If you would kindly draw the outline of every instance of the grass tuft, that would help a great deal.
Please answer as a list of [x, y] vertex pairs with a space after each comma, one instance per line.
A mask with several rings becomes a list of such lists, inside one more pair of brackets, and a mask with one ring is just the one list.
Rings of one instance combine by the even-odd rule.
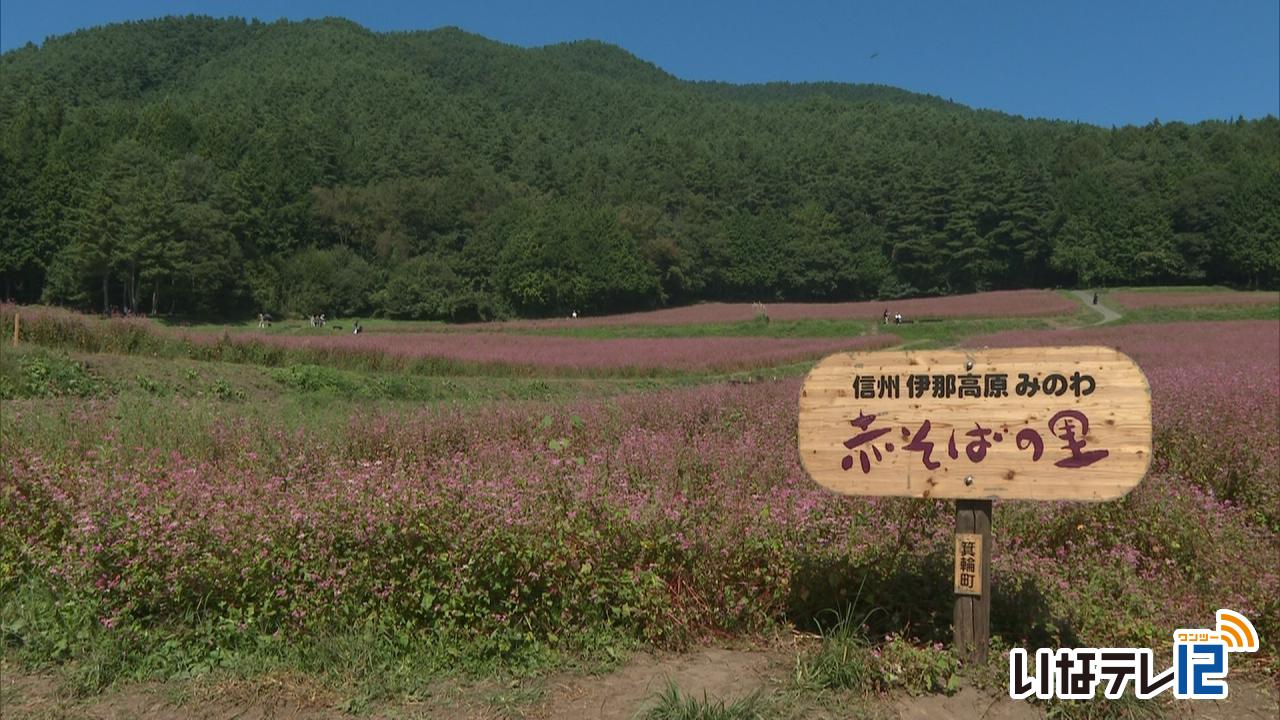
[[709, 697], [704, 689], [701, 699], [693, 695], [682, 692], [675, 683], [669, 681], [657, 698], [657, 704], [643, 716], [648, 720], [756, 720], [765, 717], [762, 700], [762, 695], [759, 690], [729, 703], [722, 699]]

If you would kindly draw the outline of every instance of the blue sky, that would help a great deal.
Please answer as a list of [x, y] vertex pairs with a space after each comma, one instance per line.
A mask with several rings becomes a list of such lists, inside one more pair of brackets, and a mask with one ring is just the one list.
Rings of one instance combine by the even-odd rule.
[[967, 105], [1029, 116], [1077, 120], [1103, 125], [1144, 124], [1155, 118], [1165, 122], [1280, 115], [1280, 3], [1275, 0], [1140, 0], [1086, 1], [990, 0], [835, 2], [667, 2], [537, 2], [431, 1], [403, 3], [364, 0], [360, 3], [120, 0], [87, 2], [1, 0], [0, 45], [5, 50], [47, 37], [113, 21], [190, 13], [265, 19], [344, 16], [375, 30], [427, 29], [448, 24], [523, 47], [591, 37], [616, 44], [682, 78], [739, 82], [824, 80], [879, 83], [945, 97]]

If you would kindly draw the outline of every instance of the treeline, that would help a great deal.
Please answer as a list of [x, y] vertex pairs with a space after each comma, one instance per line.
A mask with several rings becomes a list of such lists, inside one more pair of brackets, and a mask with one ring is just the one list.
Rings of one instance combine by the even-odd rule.
[[465, 319], [638, 309], [705, 299], [836, 300], [1041, 286], [1196, 282], [1267, 288], [1280, 284], [1280, 122], [1275, 118], [1105, 129], [1074, 123], [1023, 120], [885, 87], [837, 84], [744, 86], [683, 82], [613, 46], [585, 41], [526, 51], [454, 30], [379, 35], [342, 20], [266, 23], [202, 18], [174, 18], [89, 29], [0, 56], [0, 261], [6, 297], [81, 307], [212, 315], [270, 312]]

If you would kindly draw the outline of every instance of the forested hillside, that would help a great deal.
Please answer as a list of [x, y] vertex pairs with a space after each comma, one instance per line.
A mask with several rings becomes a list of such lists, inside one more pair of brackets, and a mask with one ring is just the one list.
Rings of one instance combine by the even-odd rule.
[[109, 306], [203, 315], [269, 312], [463, 319], [639, 309], [706, 299], [833, 300], [1056, 285], [1206, 282], [1269, 288], [1280, 282], [1280, 119], [1114, 128], [1016, 118], [880, 86], [827, 84], [746, 86], [682, 81], [616, 47], [590, 41], [524, 50], [451, 29], [380, 35], [343, 20], [265, 23], [177, 17], [87, 30], [5, 53], [0, 61], [0, 258], [6, 297], [98, 309]]

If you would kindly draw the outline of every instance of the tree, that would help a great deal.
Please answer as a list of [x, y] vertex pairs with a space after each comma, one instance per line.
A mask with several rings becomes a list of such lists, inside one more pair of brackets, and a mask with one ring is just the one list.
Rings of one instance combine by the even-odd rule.
[[365, 261], [348, 248], [337, 247], [328, 249], [307, 248], [287, 258], [278, 270], [281, 286], [278, 294], [284, 312], [302, 316], [323, 313], [333, 317], [363, 314], [368, 308], [369, 290], [376, 285], [371, 269]]
[[[886, 87], [829, 83], [750, 86], [684, 82], [614, 47], [588, 42], [526, 51], [455, 30], [382, 36], [337, 19], [257, 25], [237, 20], [171, 18], [94, 28], [0, 56], [0, 267], [6, 295], [37, 300], [217, 315], [335, 303], [393, 315], [461, 318], [635, 309], [701, 300], [851, 299], [1093, 282], [1208, 282], [1276, 288], [1276, 207], [1280, 206], [1280, 119], [1112, 128], [1011, 117]], [[326, 288], [348, 281], [333, 260], [357, 257], [353, 299], [337, 301]]]

